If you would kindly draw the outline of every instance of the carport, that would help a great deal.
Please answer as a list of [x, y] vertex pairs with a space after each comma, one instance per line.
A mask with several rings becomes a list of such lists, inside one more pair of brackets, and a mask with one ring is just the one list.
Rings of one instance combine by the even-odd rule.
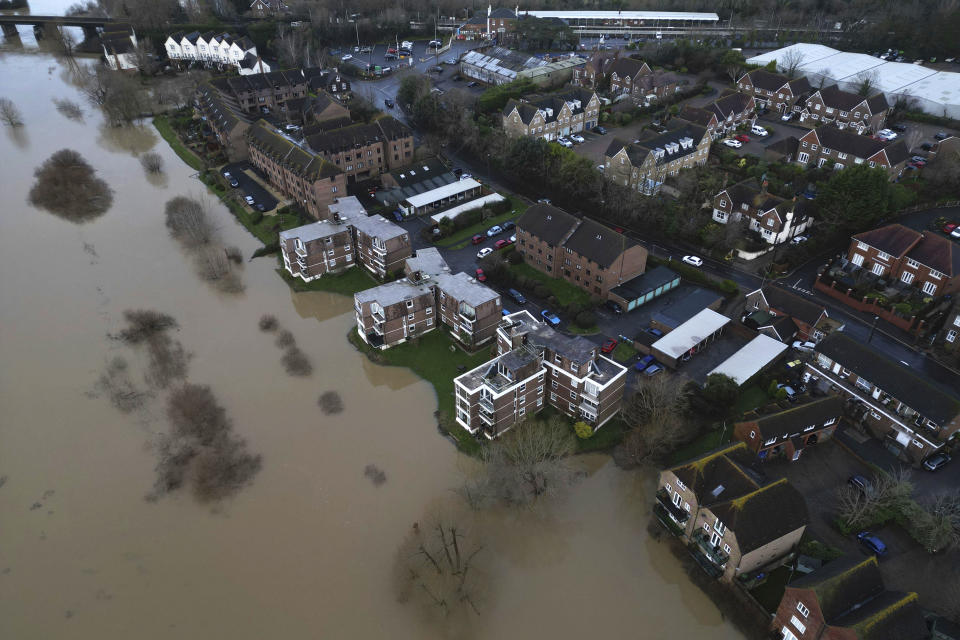
[[431, 214], [441, 208], [455, 203], [473, 199], [481, 194], [482, 185], [471, 177], [427, 191], [423, 193], [409, 196], [399, 204], [399, 208], [408, 216], [412, 215]]
[[764, 334], [759, 334], [747, 344], [711, 371], [708, 375], [719, 374], [726, 375], [735, 381], [739, 387], [779, 358], [787, 348], [787, 345]]
[[664, 266], [660, 265], [651, 270], [621, 284], [610, 290], [609, 299], [617, 304], [625, 311], [630, 311], [679, 286], [681, 279], [679, 275]]
[[681, 359], [705, 348], [707, 344], [718, 337], [722, 332], [723, 327], [730, 322], [729, 318], [710, 309], [703, 309], [689, 320], [670, 332], [651, 346], [651, 351], [655, 357], [668, 366], [675, 369]]

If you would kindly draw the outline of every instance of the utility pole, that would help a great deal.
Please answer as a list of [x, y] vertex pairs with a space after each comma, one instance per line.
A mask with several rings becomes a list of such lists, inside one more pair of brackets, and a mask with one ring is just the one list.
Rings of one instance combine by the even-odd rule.
[[870, 343], [874, 334], [877, 322], [879, 320], [879, 316], [875, 315], [874, 316], [873, 321], [871, 325], [871, 329], [867, 342]]

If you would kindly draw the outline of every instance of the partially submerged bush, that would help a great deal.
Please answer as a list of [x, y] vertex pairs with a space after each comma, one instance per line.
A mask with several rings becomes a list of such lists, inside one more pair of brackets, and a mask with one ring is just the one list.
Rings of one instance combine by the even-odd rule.
[[312, 374], [312, 365], [306, 355], [297, 346], [292, 346], [287, 349], [282, 358], [282, 363], [286, 371], [290, 375], [300, 377], [308, 376]]
[[208, 219], [204, 206], [196, 200], [182, 196], [177, 196], [167, 201], [165, 206], [166, 224], [172, 236], [187, 247], [192, 248], [209, 244], [213, 240], [214, 230]]
[[95, 171], [78, 152], [70, 149], [63, 149], [56, 152], [34, 171], [36, 181], [29, 192], [28, 201], [34, 206], [45, 209], [58, 216], [75, 223], [89, 222], [103, 215], [112, 205], [112, 191], [105, 181], [95, 176]]
[[267, 313], [261, 317], [258, 324], [260, 330], [264, 332], [272, 332], [277, 330], [278, 326], [278, 321], [276, 317]]
[[163, 172], [163, 159], [158, 152], [149, 152], [143, 154], [140, 158], [141, 167], [149, 174], [157, 174]]
[[343, 403], [340, 394], [335, 391], [325, 391], [319, 398], [318, 403], [323, 413], [326, 415], [340, 414], [343, 410]]

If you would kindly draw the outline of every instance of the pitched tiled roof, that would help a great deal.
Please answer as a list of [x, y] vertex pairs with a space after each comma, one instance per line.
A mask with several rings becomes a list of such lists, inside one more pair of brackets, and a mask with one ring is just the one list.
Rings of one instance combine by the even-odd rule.
[[885, 110], [889, 109], [889, 104], [884, 94], [882, 92], [868, 98], [867, 103], [873, 114], [878, 114]]
[[853, 238], [896, 257], [901, 257], [919, 242], [923, 234], [900, 224], [891, 224], [854, 235]]
[[793, 156], [796, 154], [799, 146], [799, 140], [794, 136], [788, 136], [767, 146], [766, 151], [777, 154]]
[[745, 74], [753, 86], [770, 91], [775, 91], [783, 86], [789, 81], [786, 76], [761, 69], [756, 69]]
[[706, 507], [751, 493], [760, 487], [758, 479], [748, 470], [755, 460], [753, 455], [741, 441], [706, 454], [671, 469], [675, 476], [694, 492], [700, 506]]
[[835, 84], [821, 89], [820, 88], [819, 93], [825, 106], [834, 108], [843, 111], [852, 111], [855, 107], [864, 102], [864, 97], [856, 93], [842, 90]]
[[248, 141], [255, 147], [281, 165], [308, 179], [328, 178], [342, 172], [336, 166], [320, 157], [312, 154], [295, 144], [272, 129], [271, 125], [265, 121], [261, 120], [251, 126], [247, 133]]
[[686, 105], [677, 117], [688, 122], [704, 127], [707, 127], [713, 119], [717, 118], [716, 114], [709, 110], [702, 108]]
[[836, 620], [862, 603], [879, 595], [884, 591], [884, 586], [876, 558], [872, 556], [865, 558], [850, 554], [830, 562], [819, 569], [788, 584], [789, 589], [809, 589], [815, 592], [822, 613], [827, 624], [834, 624]]
[[385, 116], [367, 124], [361, 123], [339, 128], [334, 128], [305, 136], [307, 144], [313, 151], [333, 154], [379, 142], [395, 140], [412, 135], [408, 127], [390, 116]]
[[854, 630], [858, 640], [924, 640], [930, 637], [922, 612], [919, 606], [917, 594], [891, 591], [885, 591], [879, 595], [836, 621], [836, 625]]
[[889, 162], [892, 167], [907, 160], [911, 155], [906, 144], [903, 140], [897, 140], [886, 147], [885, 151]]
[[646, 63], [640, 60], [634, 58], [623, 56], [616, 59], [609, 67], [608, 73], [615, 73], [620, 77], [627, 77], [634, 78], [640, 73]]
[[918, 375], [909, 367], [892, 360], [841, 332], [833, 332], [818, 344], [816, 351], [865, 378], [893, 397], [907, 404], [920, 413], [940, 425], [946, 425], [960, 413], [960, 402], [955, 395], [950, 395], [934, 386], [922, 376]]
[[776, 309], [793, 317], [811, 326], [815, 325], [825, 311], [825, 307], [819, 304], [772, 285], [767, 285], [762, 288], [762, 293], [770, 308]]
[[952, 277], [960, 275], [960, 246], [951, 240], [931, 233], [923, 233], [919, 242], [907, 253], [907, 257], [933, 268]]
[[564, 247], [571, 250], [604, 268], [610, 267], [623, 252], [637, 244], [636, 242], [617, 232], [599, 223], [589, 219], [583, 219], [578, 227], [563, 243]]
[[812, 88], [807, 78], [805, 76], [788, 81], [794, 94], [795, 95], [799, 95], [810, 91]]
[[762, 190], [760, 186], [755, 180], [750, 179], [732, 186], [725, 189], [726, 193], [730, 196], [734, 209], [741, 209], [741, 205], [745, 203], [761, 212], [766, 212], [786, 202], [784, 199], [769, 193]]
[[526, 231], [552, 246], [558, 246], [570, 231], [574, 229], [578, 221], [576, 217], [549, 204], [535, 204], [528, 208], [524, 214], [517, 220], [516, 224], [519, 229]]
[[712, 512], [736, 535], [737, 544], [741, 554], [746, 554], [802, 527], [809, 523], [809, 516], [805, 500], [799, 491], [783, 478], [745, 495], [711, 507]]
[[839, 418], [843, 411], [843, 401], [840, 396], [832, 395], [789, 408], [788, 410], [764, 416], [743, 422], [755, 423], [762, 439], [802, 433], [805, 428], [814, 425], [820, 426], [827, 420], [831, 418]]
[[858, 157], [866, 159], [884, 149], [887, 144], [864, 135], [860, 135], [847, 129], [841, 130], [832, 125], [823, 125], [814, 130], [822, 147], [832, 149]]
[[687, 148], [680, 146], [677, 152], [671, 153], [665, 153], [662, 161], [666, 162], [681, 158], [696, 152], [699, 144], [708, 132], [704, 127], [684, 122], [671, 121], [672, 126], [677, 127], [672, 130], [659, 134], [649, 131], [643, 133], [637, 143], [628, 144], [616, 138], [608, 145], [606, 156], [611, 157], [617, 154], [621, 149], [625, 148], [632, 164], [637, 167], [644, 162], [649, 155], [659, 148], [665, 150], [670, 143], [677, 143], [684, 138], [691, 138], [694, 142]]
[[753, 100], [752, 96], [744, 93], [732, 93], [718, 99], [709, 105], [707, 109], [714, 111], [721, 120], [726, 118], [730, 114], [739, 114], [746, 110], [751, 100]]

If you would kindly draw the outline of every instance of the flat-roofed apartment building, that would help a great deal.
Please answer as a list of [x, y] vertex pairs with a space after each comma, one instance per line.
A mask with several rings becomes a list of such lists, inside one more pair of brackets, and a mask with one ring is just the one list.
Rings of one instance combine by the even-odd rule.
[[549, 404], [573, 419], [585, 421], [596, 430], [612, 418], [621, 408], [627, 368], [599, 354], [597, 346], [582, 337], [569, 337], [555, 331], [526, 311], [519, 311], [504, 317], [496, 328], [497, 356], [486, 363], [455, 378], [457, 422], [472, 434], [482, 434], [492, 439]]
[[382, 279], [403, 269], [404, 261], [413, 255], [411, 240], [406, 230], [378, 215], [373, 216], [355, 217], [349, 221], [354, 230], [358, 262]]
[[626, 236], [592, 220], [578, 218], [551, 205], [537, 204], [530, 207], [517, 221], [517, 248], [527, 264], [554, 278], [561, 278], [605, 301], [611, 289], [643, 273], [646, 266], [647, 250]]
[[292, 275], [308, 282], [329, 273], [338, 273], [354, 266], [354, 246], [351, 229], [346, 223], [323, 220], [279, 233], [279, 241], [285, 269]]

